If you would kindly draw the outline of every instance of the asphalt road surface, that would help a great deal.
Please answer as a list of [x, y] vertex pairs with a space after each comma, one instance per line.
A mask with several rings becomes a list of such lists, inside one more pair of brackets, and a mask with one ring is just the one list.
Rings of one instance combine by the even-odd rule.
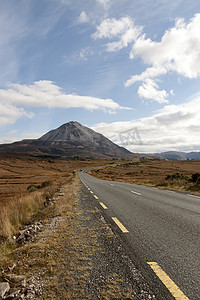
[[200, 299], [200, 197], [182, 193], [134, 184], [100, 180], [88, 175], [84, 170], [78, 173], [81, 180], [85, 186], [86, 193], [90, 193], [101, 209], [106, 219], [118, 234], [124, 243], [130, 257], [143, 274], [146, 279], [150, 282], [158, 299], [176, 299], [183, 300], [185, 299], [196, 300]]

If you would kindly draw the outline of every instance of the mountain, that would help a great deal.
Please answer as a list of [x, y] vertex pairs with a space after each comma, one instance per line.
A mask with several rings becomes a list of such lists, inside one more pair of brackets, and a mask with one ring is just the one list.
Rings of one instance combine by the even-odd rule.
[[173, 151], [170, 151], [166, 152], [150, 154], [153, 156], [161, 159], [176, 160], [200, 160], [200, 152], [188, 152], [190, 153], [183, 152]]
[[73, 157], [75, 156], [93, 158], [133, 158], [133, 154], [126, 149], [115, 144], [107, 138], [101, 134], [96, 132], [95, 131], [80, 124], [80, 123], [71, 121], [71, 122], [64, 124], [58, 128], [50, 131], [38, 139], [34, 140], [25, 140], [9, 144], [0, 145], [0, 152], [24, 152], [29, 154], [46, 155], [59, 155]]

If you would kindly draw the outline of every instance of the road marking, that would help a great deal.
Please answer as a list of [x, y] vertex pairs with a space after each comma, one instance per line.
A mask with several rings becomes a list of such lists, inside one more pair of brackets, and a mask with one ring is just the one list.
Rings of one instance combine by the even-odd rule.
[[133, 193], [137, 195], [141, 195], [139, 196], [143, 195], [139, 193], [134, 191], [130, 191]]
[[116, 186], [114, 184], [110, 184], [112, 186]]
[[96, 195], [92, 195], [97, 199], [99, 199]]
[[91, 192], [93, 195], [93, 191], [90, 190], [90, 194]]
[[88, 189], [89, 190], [90, 190], [89, 186]]
[[99, 202], [101, 206], [105, 209], [108, 209], [106, 205], [103, 204], [105, 203]]
[[113, 217], [112, 218], [115, 223], [116, 223], [123, 233], [128, 233], [129, 232], [122, 224], [117, 218]]
[[177, 193], [174, 191], [168, 190], [168, 192], [173, 193]]
[[148, 262], [148, 263], [155, 273], [167, 288], [173, 296], [175, 299], [180, 300], [189, 300], [189, 298], [184, 295], [184, 294], [179, 288], [171, 279], [162, 269], [156, 262]]
[[189, 196], [193, 197], [198, 198], [200, 199], [200, 197], [198, 196], [189, 194]]

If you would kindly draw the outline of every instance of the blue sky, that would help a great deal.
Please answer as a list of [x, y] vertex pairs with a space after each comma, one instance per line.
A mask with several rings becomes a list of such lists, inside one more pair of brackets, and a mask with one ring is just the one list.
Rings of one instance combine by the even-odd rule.
[[0, 144], [28, 138], [35, 138], [73, 119], [102, 133], [110, 139], [134, 152], [144, 152], [148, 153], [172, 150], [187, 151], [200, 151], [199, 136], [200, 120], [200, 5], [198, 0], [178, 0], [174, 1], [164, 0], [6, 0], [0, 0]]

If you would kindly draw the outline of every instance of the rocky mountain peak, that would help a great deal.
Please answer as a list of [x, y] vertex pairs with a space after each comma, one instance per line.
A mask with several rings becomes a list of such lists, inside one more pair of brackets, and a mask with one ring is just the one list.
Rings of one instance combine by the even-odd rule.
[[37, 140], [43, 142], [48, 142], [54, 145], [64, 146], [78, 148], [82, 148], [90, 150], [97, 151], [103, 154], [116, 155], [125, 154], [123, 153], [131, 154], [128, 150], [115, 144], [104, 136], [102, 134], [98, 133], [91, 129], [75, 121], [71, 121], [62, 125], [58, 128], [50, 131]]

